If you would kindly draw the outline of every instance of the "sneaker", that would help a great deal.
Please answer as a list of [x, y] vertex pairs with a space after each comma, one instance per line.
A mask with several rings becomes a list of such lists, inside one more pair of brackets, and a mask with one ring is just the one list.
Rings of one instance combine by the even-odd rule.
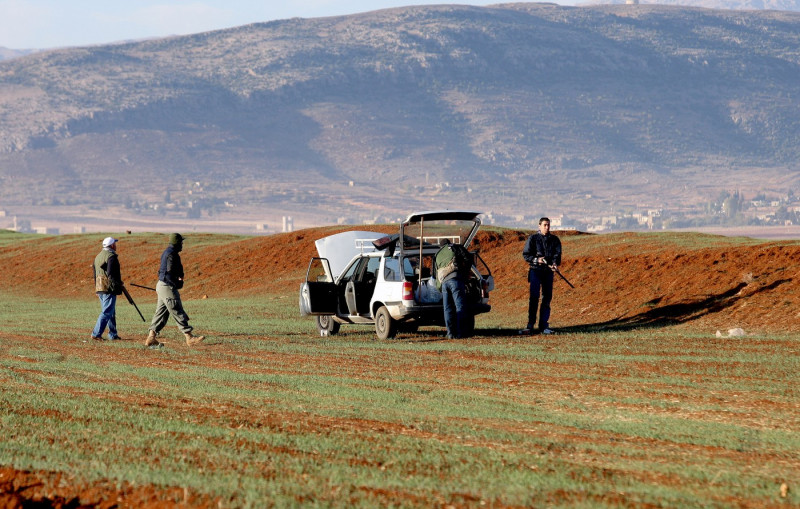
[[526, 326], [526, 327], [518, 331], [519, 335], [531, 335], [535, 332], [534, 331], [533, 327], [529, 326]]
[[119, 336], [115, 336], [117, 337], [109, 337], [109, 340], [112, 341], [119, 341], [123, 339]]
[[549, 328], [546, 328], [541, 331], [542, 334], [548, 334], [546, 335], [552, 334], [556, 334], [554, 333], [556, 332]]
[[97, 341], [103, 341], [103, 340], [102, 336], [91, 336], [91, 339]]

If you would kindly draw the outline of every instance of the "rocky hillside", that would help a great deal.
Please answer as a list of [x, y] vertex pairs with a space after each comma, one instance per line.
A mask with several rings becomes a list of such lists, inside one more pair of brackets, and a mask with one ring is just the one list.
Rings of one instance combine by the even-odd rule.
[[554, 208], [579, 213], [637, 206], [681, 206], [702, 202], [724, 190], [784, 192], [799, 185], [794, 163], [800, 158], [800, 13], [750, 12], [642, 5], [579, 7], [518, 3], [485, 7], [431, 6], [399, 8], [341, 17], [284, 20], [189, 36], [42, 52], [0, 63], [0, 204], [99, 204], [99, 197], [119, 203], [162, 199], [166, 190], [204, 189], [190, 199], [207, 204], [256, 205], [341, 215], [361, 211], [400, 210], [465, 203], [510, 215]]
[[[645, 0], [639, 0], [639, 4], [655, 4], [677, 6], [684, 6], [699, 7], [711, 9], [765, 10], [792, 11], [800, 11], [800, 2], [797, 0], [659, 0], [658, 2]], [[601, 1], [580, 2], [581, 5], [616, 4], [627, 4], [629, 0], [605, 0]]]

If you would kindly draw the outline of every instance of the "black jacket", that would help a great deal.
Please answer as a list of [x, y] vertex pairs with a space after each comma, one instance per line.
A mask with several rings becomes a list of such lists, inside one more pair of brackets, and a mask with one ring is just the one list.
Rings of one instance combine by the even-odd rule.
[[543, 235], [538, 231], [528, 237], [523, 252], [523, 257], [533, 269], [546, 268], [545, 266], [536, 262], [537, 258], [544, 257], [546, 261], [546, 265], [553, 265], [560, 266], [562, 252], [560, 239], [556, 236], [551, 234]]
[[158, 276], [159, 280], [170, 286], [180, 289], [183, 285], [184, 272], [179, 252], [173, 245], [169, 245], [162, 254]]

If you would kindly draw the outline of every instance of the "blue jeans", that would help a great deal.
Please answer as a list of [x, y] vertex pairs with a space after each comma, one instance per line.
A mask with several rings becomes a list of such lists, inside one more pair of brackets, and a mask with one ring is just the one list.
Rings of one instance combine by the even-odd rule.
[[[552, 299], [554, 276], [553, 271], [548, 268], [543, 270], [530, 269], [528, 277], [530, 285], [529, 307], [528, 314], [528, 326], [533, 328], [536, 323], [537, 307], [539, 307], [539, 330], [547, 329], [549, 325], [550, 309], [550, 304]], [[541, 305], [539, 306], [539, 296], [541, 292]]]
[[92, 333], [92, 337], [101, 337], [107, 325], [109, 334], [109, 339], [115, 339], [119, 337], [117, 330], [116, 323], [115, 308], [117, 296], [113, 294], [105, 293], [99, 293], [97, 294], [101, 304], [101, 311]]
[[442, 289], [444, 312], [444, 317], [448, 335], [454, 338], [460, 338], [464, 335], [468, 310], [467, 309], [467, 302], [466, 287], [464, 281], [457, 276], [446, 281], [442, 285]]

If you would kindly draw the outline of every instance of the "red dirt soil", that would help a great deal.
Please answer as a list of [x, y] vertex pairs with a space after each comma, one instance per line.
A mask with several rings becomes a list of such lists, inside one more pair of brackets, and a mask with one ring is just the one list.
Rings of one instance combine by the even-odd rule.
[[[575, 286], [574, 290], [556, 278], [551, 325], [558, 328], [631, 327], [645, 325], [687, 324], [701, 332], [740, 327], [749, 332], [794, 332], [800, 330], [799, 297], [795, 280], [799, 270], [800, 246], [796, 241], [735, 242], [726, 238], [695, 234], [673, 234], [670, 238], [713, 247], [680, 248], [677, 242], [666, 242], [657, 235], [634, 234], [592, 235], [575, 232], [557, 232], [565, 246], [561, 271]], [[183, 299], [273, 294], [295, 297], [311, 257], [316, 255], [314, 239], [357, 227], [325, 227], [269, 236], [243, 238], [195, 234], [188, 237], [182, 256], [187, 275]], [[65, 243], [59, 236], [19, 243], [0, 249], [3, 270], [0, 274], [0, 288], [31, 295], [41, 294], [57, 298], [92, 298], [91, 264], [102, 238], [82, 234]], [[526, 265], [520, 254], [529, 231], [509, 230], [481, 231], [477, 237], [481, 255], [492, 270], [498, 288], [492, 295], [493, 314], [509, 318], [508, 328], [524, 326], [527, 303]], [[121, 237], [119, 253], [123, 277], [134, 297], [144, 291], [130, 286], [131, 282], [155, 287], [159, 256], [166, 244], [166, 236], [153, 234]], [[397, 227], [381, 226], [367, 228], [393, 234]]]
[[[574, 289], [557, 280], [551, 325], [564, 332], [604, 328], [621, 330], [644, 326], [674, 326], [712, 335], [739, 326], [749, 334], [783, 333], [800, 331], [800, 298], [796, 286], [800, 246], [795, 242], [743, 242], [693, 234], [670, 235], [668, 242], [658, 235], [626, 234], [598, 235], [558, 232], [564, 246], [563, 274], [575, 285]], [[182, 293], [185, 300], [250, 295], [280, 295], [295, 298], [310, 258], [316, 255], [314, 240], [333, 233], [365, 227], [327, 227], [269, 236], [247, 238], [189, 234], [182, 254], [188, 282]], [[16, 242], [0, 248], [0, 291], [50, 298], [94, 299], [91, 264], [100, 247], [100, 235], [59, 236]], [[0, 466], [0, 508], [43, 507], [215, 507], [215, 500], [192, 498], [191, 494], [144, 486], [119, 485], [115, 482], [78, 487], [63, 474], [47, 472], [24, 472]], [[498, 288], [491, 296], [493, 322], [504, 319], [511, 330], [524, 325], [527, 306], [526, 264], [520, 255], [529, 231], [509, 230], [483, 230], [477, 237], [481, 256], [491, 268]], [[122, 236], [119, 251], [123, 277], [134, 295], [146, 291], [130, 287], [130, 282], [154, 287], [159, 258], [168, 237], [156, 234]], [[394, 234], [396, 226], [381, 226], [365, 228]], [[679, 244], [709, 246], [695, 248]]]

